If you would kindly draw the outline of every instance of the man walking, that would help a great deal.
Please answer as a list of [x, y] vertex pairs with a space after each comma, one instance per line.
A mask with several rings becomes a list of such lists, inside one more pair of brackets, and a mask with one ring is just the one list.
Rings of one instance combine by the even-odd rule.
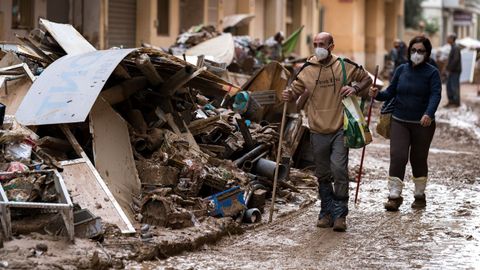
[[461, 60], [461, 55], [460, 48], [455, 44], [456, 38], [456, 34], [450, 34], [447, 39], [447, 42], [451, 45], [451, 49], [449, 54], [448, 61], [446, 68], [447, 76], [447, 89], [448, 103], [445, 107], [456, 107], [460, 106], [460, 75], [462, 67]]
[[[367, 72], [360, 66], [348, 59], [342, 59], [332, 54], [334, 47], [333, 36], [329, 33], [323, 32], [316, 35], [313, 40], [313, 44], [316, 54], [310, 57], [292, 84], [290, 89], [283, 91], [283, 101], [294, 101], [306, 91], [308, 91], [308, 98], [305, 109], [308, 117], [308, 121], [311, 134], [311, 143], [319, 186], [319, 193], [321, 201], [321, 209], [316, 226], [324, 228], [331, 227], [336, 231], [346, 231], [346, 217], [348, 213], [349, 184], [348, 169], [348, 149], [344, 146], [343, 123], [343, 109], [342, 98], [355, 94], [364, 96], [368, 96], [368, 89], [372, 81]], [[344, 75], [348, 84], [342, 85]], [[344, 64], [345, 75], [342, 67], [342, 60]]]

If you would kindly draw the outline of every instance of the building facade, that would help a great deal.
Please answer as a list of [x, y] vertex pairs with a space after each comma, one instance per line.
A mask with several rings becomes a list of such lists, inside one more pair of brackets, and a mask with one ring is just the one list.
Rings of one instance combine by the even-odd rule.
[[434, 42], [433, 46], [439, 46], [446, 43], [446, 38], [449, 33], [455, 33], [458, 38], [470, 37], [475, 39], [479, 38], [479, 29], [480, 1], [476, 0], [426, 0], [422, 3], [423, 15], [426, 20], [438, 24], [439, 29], [437, 42]]
[[0, 40], [14, 41], [14, 33], [24, 34], [38, 26], [38, 18], [46, 18], [53, 21], [72, 24], [76, 28], [97, 48], [122, 47], [133, 47], [145, 43], [161, 47], [168, 47], [174, 43], [178, 35], [193, 25], [204, 24], [216, 25], [218, 29], [222, 29], [222, 17], [235, 14], [254, 14], [254, 18], [250, 23], [237, 29], [236, 35], [245, 35], [264, 40], [281, 30], [288, 36], [303, 24], [303, 30], [295, 52], [298, 56], [309, 56], [313, 50], [311, 42], [315, 33], [322, 31], [331, 32], [335, 38], [335, 53], [351, 58], [371, 70], [378, 64], [382, 67], [385, 53], [390, 49], [394, 39], [403, 36], [403, 22], [404, 0], [398, 0], [88, 0], [39, 0], [35, 1], [23, 0], [1, 0], [0, 5], [0, 20], [3, 26], [0, 30]]

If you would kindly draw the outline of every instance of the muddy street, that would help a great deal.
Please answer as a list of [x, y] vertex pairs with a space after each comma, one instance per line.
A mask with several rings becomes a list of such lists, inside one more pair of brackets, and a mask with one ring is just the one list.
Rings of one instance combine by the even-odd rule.
[[[457, 109], [448, 110], [440, 108], [437, 115], [437, 130], [429, 156], [430, 178], [427, 190], [427, 207], [423, 210], [412, 210], [409, 205], [413, 202], [413, 184], [410, 179], [411, 171], [407, 170], [406, 185], [403, 204], [397, 213], [386, 212], [383, 207], [387, 193], [386, 189], [389, 154], [388, 141], [375, 137], [374, 143], [368, 146], [363, 181], [359, 195], [359, 202], [356, 206], [352, 201], [355, 193], [355, 182], [350, 187], [350, 213], [347, 220], [349, 226], [346, 233], [337, 233], [329, 229], [322, 229], [314, 227], [319, 207], [319, 202], [286, 217], [275, 219], [273, 225], [266, 225], [247, 231], [244, 235], [230, 237], [216, 245], [204, 246], [200, 251], [188, 253], [165, 260], [129, 266], [130, 269], [332, 269], [340, 268], [351, 269], [479, 269], [480, 249], [480, 200], [479, 131], [478, 107], [479, 101], [474, 86], [463, 86], [464, 99], [467, 104]], [[361, 150], [351, 151], [350, 165], [352, 173], [359, 164]]]

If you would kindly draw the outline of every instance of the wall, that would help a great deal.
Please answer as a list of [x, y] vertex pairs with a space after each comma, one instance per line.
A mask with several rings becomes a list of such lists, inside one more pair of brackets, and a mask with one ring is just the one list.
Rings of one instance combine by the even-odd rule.
[[313, 52], [313, 47], [312, 43], [314, 35], [319, 32], [320, 6], [318, 0], [304, 0], [301, 17], [301, 25], [305, 26], [300, 38], [299, 43], [299, 49], [297, 52], [300, 56], [305, 57], [311, 55]]
[[137, 18], [136, 39], [137, 47], [143, 42], [148, 43], [152, 45], [166, 48], [174, 44], [179, 33], [179, 0], [171, 0], [169, 8], [170, 9], [169, 16], [169, 34], [165, 36], [157, 35], [157, 30], [155, 26], [157, 22], [157, 0], [137, 0]]
[[280, 31], [286, 32], [285, 22], [286, 12], [286, 0], [265, 0], [265, 33], [264, 31], [265, 38], [272, 36], [277, 32]]
[[366, 32], [365, 49], [365, 65], [367, 69], [371, 72], [375, 70], [375, 66], [379, 65], [381, 70], [383, 68], [384, 60], [384, 56], [386, 52], [385, 47], [385, 19], [386, 21], [385, 12], [385, 6], [384, 1], [380, 0], [366, 0], [365, 6], [366, 14], [365, 13], [366, 24], [365, 26], [367, 30]]
[[397, 30], [397, 15], [396, 4], [399, 2], [390, 1], [386, 1], [385, 4], [385, 42], [384, 40], [385, 45], [385, 49], [388, 51], [393, 47], [393, 43], [395, 39], [400, 38], [398, 35]]
[[[0, 32], [0, 36], [3, 41], [7, 41], [16, 42], [15, 34], [22, 36], [27, 36], [31, 29], [29, 30], [11, 29], [12, 13], [12, 0], [0, 0], [0, 13], [2, 13], [1, 17]], [[34, 28], [39, 27], [39, 18], [46, 18], [47, 12], [47, 0], [35, 0], [37, 1], [32, 1], [34, 6]]]
[[[255, 14], [255, 0], [246, 0], [242, 1], [237, 1], [236, 10], [234, 14]], [[251, 23], [249, 25], [245, 25], [240, 27], [238, 27], [236, 35], [248, 35], [253, 36], [255, 30]]]
[[[101, 40], [100, 34], [101, 30], [101, 1], [83, 1], [83, 25], [82, 29], [84, 37], [97, 49], [102, 48], [100, 40]], [[76, 1], [82, 2], [81, 0]]]
[[69, 1], [59, 0], [47, 0], [47, 19], [54, 22], [63, 23], [69, 23], [70, 21], [69, 14], [70, 16], [70, 3]]
[[255, 17], [250, 23], [250, 28], [253, 30], [251, 36], [253, 38], [257, 38], [261, 40], [265, 40], [265, 21], [267, 17], [266, 15], [265, 17], [265, 0], [255, 0], [254, 11]]
[[[365, 42], [365, 0], [358, 0], [339, 2], [341, 1], [334, 1], [322, 0], [320, 2], [324, 9], [324, 31], [330, 32], [334, 37], [335, 45], [334, 52], [335, 54], [345, 56], [350, 58], [356, 62], [363, 65], [365, 62], [364, 46]], [[339, 14], [341, 14], [341, 19], [339, 19]]]

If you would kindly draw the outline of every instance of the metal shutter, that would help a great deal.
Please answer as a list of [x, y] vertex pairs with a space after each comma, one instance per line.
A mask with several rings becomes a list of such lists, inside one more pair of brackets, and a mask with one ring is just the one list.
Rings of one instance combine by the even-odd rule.
[[136, 33], [136, 0], [110, 0], [108, 6], [108, 31], [107, 35], [108, 41], [107, 47], [118, 47], [122, 46], [125, 48], [131, 48], [135, 47]]

